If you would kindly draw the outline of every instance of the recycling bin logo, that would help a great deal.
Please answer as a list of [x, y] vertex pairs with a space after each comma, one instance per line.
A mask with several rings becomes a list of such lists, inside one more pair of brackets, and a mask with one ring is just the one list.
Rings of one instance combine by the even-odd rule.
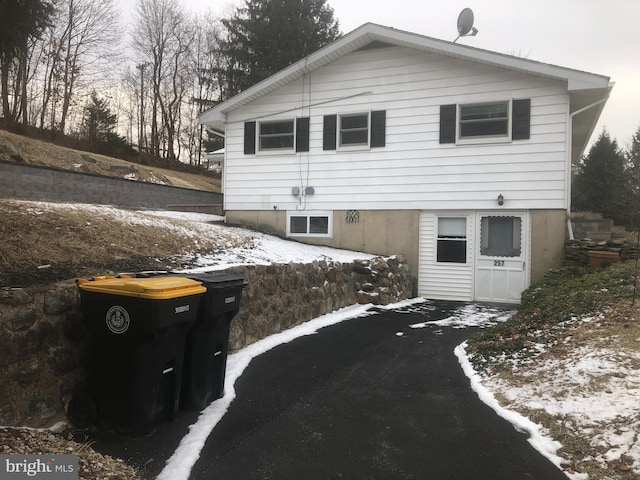
[[127, 331], [130, 325], [130, 318], [129, 314], [125, 308], [116, 305], [111, 307], [107, 312], [106, 317], [106, 324], [110, 331], [116, 334], [121, 334]]

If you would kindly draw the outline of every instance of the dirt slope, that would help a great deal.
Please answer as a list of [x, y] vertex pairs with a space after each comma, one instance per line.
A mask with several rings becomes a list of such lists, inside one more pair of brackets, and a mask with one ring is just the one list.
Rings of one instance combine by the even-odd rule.
[[0, 160], [4, 160], [79, 172], [91, 173], [113, 177], [126, 178], [153, 183], [159, 183], [200, 190], [220, 192], [220, 179], [202, 174], [182, 172], [146, 166], [107, 156], [75, 150], [11, 133], [0, 129]]

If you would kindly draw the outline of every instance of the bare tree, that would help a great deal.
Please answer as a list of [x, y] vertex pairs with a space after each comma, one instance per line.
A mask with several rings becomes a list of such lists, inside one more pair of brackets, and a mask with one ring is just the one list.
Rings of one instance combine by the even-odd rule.
[[138, 0], [134, 24], [133, 47], [141, 64], [148, 64], [149, 78], [151, 85], [151, 121], [150, 150], [153, 155], [161, 156], [161, 144], [164, 148], [162, 156], [176, 161], [180, 155], [179, 131], [181, 127], [181, 111], [192, 72], [188, 64], [195, 31], [188, 15], [176, 0]]
[[117, 53], [116, 48], [120, 38], [119, 15], [115, 0], [57, 0], [56, 5], [55, 20], [43, 39], [41, 48], [44, 53], [40, 60], [44, 68], [40, 78], [40, 102], [38, 115], [40, 129], [48, 126], [52, 129], [64, 133], [70, 117], [70, 110], [74, 102], [74, 97], [81, 81], [88, 78], [96, 79], [109, 67], [113, 65], [114, 59]]
[[40, 0], [26, 0], [19, 2], [3, 0], [0, 3], [0, 95], [2, 99], [2, 115], [7, 121], [11, 122], [21, 117], [26, 124], [27, 112], [28, 59], [35, 41], [49, 24], [53, 8], [51, 3]]
[[186, 130], [183, 142], [189, 153], [190, 163], [200, 166], [202, 162], [203, 142], [203, 131], [201, 126], [197, 124], [197, 116], [205, 110], [212, 107], [223, 99], [225, 81], [223, 76], [226, 69], [225, 64], [227, 57], [222, 55], [220, 50], [221, 36], [223, 30], [220, 21], [210, 13], [198, 16], [195, 22], [197, 30], [192, 57], [194, 76], [191, 89], [191, 99], [189, 106], [190, 127]]

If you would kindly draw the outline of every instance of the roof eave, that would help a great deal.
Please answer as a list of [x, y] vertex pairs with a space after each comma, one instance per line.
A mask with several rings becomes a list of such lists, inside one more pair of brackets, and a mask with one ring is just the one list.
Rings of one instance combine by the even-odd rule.
[[216, 106], [200, 115], [199, 123], [209, 125], [213, 122], [224, 121], [224, 115], [296, 79], [368, 44], [374, 40], [474, 62], [559, 80], [566, 81], [568, 92], [601, 88], [607, 88], [610, 78], [603, 76], [480, 49], [420, 35], [371, 23], [367, 23], [347, 34], [330, 44]]

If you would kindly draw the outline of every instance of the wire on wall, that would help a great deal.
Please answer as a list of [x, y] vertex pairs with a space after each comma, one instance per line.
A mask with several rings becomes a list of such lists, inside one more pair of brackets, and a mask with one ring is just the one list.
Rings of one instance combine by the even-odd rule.
[[[301, 188], [298, 205], [296, 206], [296, 210], [305, 210], [307, 205], [306, 194], [310, 176], [310, 156], [308, 148], [306, 152], [299, 152], [298, 164], [299, 170], [299, 177]], [[305, 116], [305, 102], [306, 104], [306, 115], [309, 119], [311, 116], [311, 74], [307, 68], [307, 59], [306, 58], [303, 68], [301, 102], [300, 112], [302, 116]]]

